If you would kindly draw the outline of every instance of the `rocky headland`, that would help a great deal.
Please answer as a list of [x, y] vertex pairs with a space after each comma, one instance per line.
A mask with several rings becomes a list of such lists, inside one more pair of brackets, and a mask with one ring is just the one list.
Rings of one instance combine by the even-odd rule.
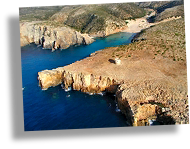
[[[127, 120], [130, 125], [137, 126], [141, 126], [150, 125], [155, 122], [161, 124], [185, 124], [189, 123], [189, 108], [188, 104], [187, 81], [186, 59], [185, 42], [185, 27], [183, 18], [161, 23], [143, 31], [136, 37], [135, 42], [128, 45], [122, 45], [118, 47], [107, 48], [91, 54], [91, 56], [64, 67], [60, 67], [52, 70], [45, 70], [38, 73], [39, 84], [43, 89], [47, 89], [52, 86], [62, 85], [64, 89], [68, 89], [70, 87], [75, 90], [90, 93], [99, 93], [104, 91], [108, 93], [112, 93], [116, 94], [116, 99], [121, 112], [126, 115]], [[122, 63], [116, 64], [115, 58], [120, 59]]]
[[43, 48], [55, 50], [58, 49], [65, 49], [71, 46], [84, 45], [86, 45], [91, 43], [95, 40], [93, 38], [86, 34], [82, 34], [69, 27], [64, 27], [66, 26], [60, 27], [56, 27], [47, 25], [40, 21], [34, 21], [32, 22], [24, 22], [20, 23], [20, 45], [23, 46], [27, 45], [31, 43], [34, 43], [38, 45], [42, 45]]

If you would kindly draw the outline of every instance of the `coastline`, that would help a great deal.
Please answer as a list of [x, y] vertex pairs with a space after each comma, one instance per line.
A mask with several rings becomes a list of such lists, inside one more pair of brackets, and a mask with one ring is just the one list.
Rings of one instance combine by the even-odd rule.
[[[106, 90], [108, 93], [116, 93], [116, 97], [118, 101], [118, 106], [130, 121], [131, 125], [136, 126], [149, 125], [149, 121], [158, 120], [164, 124], [173, 124], [176, 119], [176, 123], [180, 123], [180, 119], [173, 113], [179, 113], [171, 107], [173, 106], [177, 106], [178, 111], [179, 109], [175, 102], [174, 105], [168, 105], [169, 100], [168, 97], [171, 98], [174, 96], [178, 99], [182, 107], [186, 110], [185, 106], [186, 106], [187, 95], [186, 86], [186, 66], [184, 61], [176, 62], [170, 58], [166, 59], [160, 55], [155, 58], [156, 55], [154, 50], [147, 51], [145, 46], [147, 46], [147, 40], [139, 42], [124, 46], [114, 47], [106, 49], [102, 51], [97, 51], [95, 55], [86, 58], [69, 65], [52, 70], [42, 71], [38, 73], [38, 78], [42, 88], [48, 88], [48, 86], [55, 86], [62, 83], [66, 89], [71, 86], [76, 90], [84, 92], [98, 93]], [[115, 57], [120, 57], [121, 63], [120, 65], [115, 65], [114, 60]], [[140, 45], [144, 43], [143, 49], [136, 49], [136, 46]], [[175, 119], [166, 115], [163, 117], [163, 113], [170, 113]], [[181, 123], [188, 123], [188, 119], [184, 119]], [[180, 101], [181, 95], [185, 100], [185, 102]], [[180, 87], [184, 92], [178, 94]], [[180, 72], [172, 71], [178, 69], [182, 70]], [[142, 89], [148, 93], [140, 93]], [[169, 118], [170, 122], [164, 122]], [[138, 33], [135, 38], [137, 38], [140, 34]], [[137, 90], [139, 92], [134, 94]], [[182, 112], [186, 115], [188, 113]], [[182, 19], [180, 19], [179, 24]], [[152, 87], [147, 87], [147, 85]]]

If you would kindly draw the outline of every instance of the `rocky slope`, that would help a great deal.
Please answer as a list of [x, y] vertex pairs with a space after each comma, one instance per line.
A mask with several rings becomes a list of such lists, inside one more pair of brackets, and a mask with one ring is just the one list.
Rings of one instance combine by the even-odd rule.
[[132, 3], [121, 3], [119, 4], [106, 4], [86, 5], [70, 6], [66, 6], [59, 12], [55, 14], [51, 17], [51, 20], [61, 23], [63, 23], [82, 32], [83, 33], [87, 33], [94, 36], [106, 36], [110, 34], [112, 34], [118, 31], [124, 29], [122, 28], [127, 26], [125, 20], [129, 18], [136, 18], [141, 17], [145, 15], [145, 11]]
[[181, 5], [177, 6], [170, 8], [165, 9], [164, 11], [156, 15], [155, 20], [155, 22], [161, 21], [168, 18], [182, 16], [180, 17], [184, 17], [184, 5]]
[[[87, 58], [64, 67], [59, 68], [52, 70], [45, 70], [38, 73], [38, 77], [39, 83], [43, 90], [51, 86], [55, 86], [61, 83], [65, 89], [71, 87], [76, 90], [79, 90], [83, 92], [98, 93], [104, 91], [116, 94], [118, 105], [121, 110], [126, 116], [127, 120], [131, 125], [136, 126], [149, 125], [154, 121], [160, 124], [185, 124], [189, 123], [189, 109], [188, 104], [187, 81], [186, 59], [185, 52], [185, 40], [184, 19], [180, 19], [160, 24], [146, 30], [141, 33], [135, 42], [126, 46], [123, 45], [118, 47], [108, 48], [94, 53], [89, 57]], [[114, 60], [116, 57], [121, 59], [121, 65], [116, 65]]]
[[150, 8], [155, 10], [159, 13], [160, 13], [165, 10], [165, 9], [174, 7], [179, 5], [183, 5], [184, 4], [184, 0], [174, 0], [172, 1], [160, 1], [144, 2], [136, 2], [135, 4], [139, 6], [139, 7], [146, 8]]
[[63, 7], [64, 6], [47, 6], [45, 7], [23, 7], [19, 8], [19, 20], [22, 21], [28, 22], [35, 21], [40, 21], [44, 20], [44, 21], [49, 19], [51, 16], [60, 11]]
[[163, 1], [147, 2], [140, 2], [134, 3], [140, 7], [144, 8], [145, 9], [149, 8], [154, 9], [156, 13], [155, 16], [150, 17], [148, 20], [148, 21], [152, 23], [154, 22], [158, 22], [168, 18], [182, 16], [180, 17], [184, 17], [184, 1], [182, 0], [178, 0], [174, 1]]
[[92, 43], [94, 41], [92, 38], [85, 34], [82, 34], [68, 27], [56, 27], [45, 25], [42, 22], [38, 21], [34, 21], [32, 22], [26, 22], [20, 23], [20, 45], [23, 46], [28, 45], [26, 44], [34, 43], [38, 45], [42, 45], [44, 49], [45, 48], [49, 48], [53, 50], [60, 48], [61, 49], [65, 49], [71, 46], [85, 44], [85, 45], [88, 44]]

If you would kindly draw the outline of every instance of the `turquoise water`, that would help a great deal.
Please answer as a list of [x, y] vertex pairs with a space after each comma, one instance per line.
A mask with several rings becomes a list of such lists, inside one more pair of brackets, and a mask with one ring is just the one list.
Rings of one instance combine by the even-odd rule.
[[37, 74], [40, 71], [47, 69], [51, 69], [64, 66], [72, 63], [76, 61], [84, 58], [88, 56], [92, 53], [98, 50], [103, 49], [107, 47], [115, 46], [130, 43], [135, 34], [127, 33], [119, 33], [112, 35], [105, 38], [97, 38], [95, 42], [89, 45], [84, 46], [72, 47], [68, 49], [51, 52], [51, 50], [46, 50], [41, 47], [31, 44], [22, 48], [21, 51], [22, 69], [23, 93], [24, 115], [24, 123], [25, 131], [44, 130], [70, 129], [89, 128], [112, 127], [123, 127], [127, 126], [126, 119], [124, 115], [119, 112], [116, 112], [117, 107], [116, 106], [115, 97], [110, 95], [100, 96], [102, 95], [90, 95], [77, 91], [73, 91], [65, 92], [60, 86], [52, 87], [47, 90], [43, 91], [41, 89], [38, 85]]

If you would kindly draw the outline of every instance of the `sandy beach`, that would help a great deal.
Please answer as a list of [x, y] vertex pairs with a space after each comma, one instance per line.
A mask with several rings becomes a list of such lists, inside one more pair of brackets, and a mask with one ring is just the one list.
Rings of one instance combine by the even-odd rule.
[[146, 20], [150, 17], [155, 15], [155, 11], [154, 11], [149, 15], [147, 15], [141, 18], [140, 18], [133, 20], [126, 20], [128, 28], [127, 28], [121, 32], [137, 33], [144, 29], [145, 29], [157, 24], [169, 21], [176, 19], [180, 19], [181, 17], [182, 16], [177, 17], [173, 17], [165, 19], [159, 22], [151, 23], [150, 23]]

